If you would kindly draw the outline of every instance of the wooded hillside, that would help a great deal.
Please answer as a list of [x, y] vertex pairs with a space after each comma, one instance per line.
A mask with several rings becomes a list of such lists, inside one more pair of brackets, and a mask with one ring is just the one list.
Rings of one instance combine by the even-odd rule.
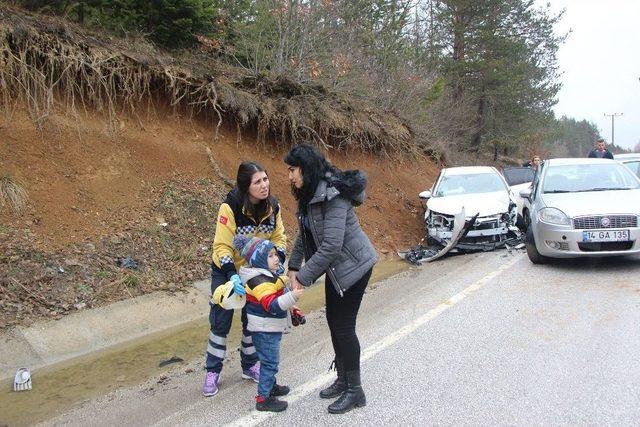
[[[581, 152], [593, 143], [593, 125], [583, 123], [585, 130], [566, 136], [567, 126], [554, 118], [551, 109], [560, 86], [556, 53], [565, 36], [554, 28], [561, 17], [531, 0], [261, 0], [159, 0], [154, 2], [135, 0], [17, 0], [10, 3], [49, 14], [60, 15], [87, 28], [108, 31], [127, 40], [148, 40], [161, 50], [145, 51], [146, 59], [156, 63], [170, 48], [173, 64], [198, 63], [196, 69], [203, 69], [221, 85], [215, 99], [225, 112], [235, 112], [240, 126], [270, 129], [292, 141], [317, 136], [328, 143], [335, 138], [347, 145], [353, 138], [369, 149], [406, 152], [425, 151], [439, 155], [468, 152], [472, 155], [447, 159], [453, 163], [467, 162], [483, 154], [528, 157], [533, 151], [555, 156]], [[249, 89], [251, 96], [232, 94], [219, 74], [210, 69], [213, 60], [228, 65], [243, 77], [230, 83], [231, 88]], [[270, 94], [277, 101], [259, 107], [252, 96]], [[344, 111], [365, 111], [354, 118]], [[168, 82], [178, 87], [174, 75]], [[314, 103], [330, 97], [333, 101]], [[278, 101], [284, 95], [286, 103]]]

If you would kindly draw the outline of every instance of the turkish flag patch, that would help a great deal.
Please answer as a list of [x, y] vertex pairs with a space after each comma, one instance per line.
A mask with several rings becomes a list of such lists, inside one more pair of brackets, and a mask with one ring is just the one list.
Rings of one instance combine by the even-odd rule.
[[221, 224], [226, 225], [228, 221], [228, 218], [225, 216], [220, 216], [219, 221]]

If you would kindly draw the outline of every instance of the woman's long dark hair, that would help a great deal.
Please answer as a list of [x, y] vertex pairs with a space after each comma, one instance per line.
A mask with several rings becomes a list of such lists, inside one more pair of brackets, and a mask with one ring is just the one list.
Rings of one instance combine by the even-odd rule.
[[262, 218], [275, 203], [275, 202], [270, 193], [268, 197], [257, 204], [251, 203], [249, 196], [249, 188], [251, 184], [253, 175], [257, 172], [263, 172], [267, 173], [266, 169], [261, 165], [255, 162], [245, 161], [240, 164], [238, 168], [236, 180], [236, 186], [244, 208], [257, 222]]
[[285, 157], [284, 161], [288, 166], [300, 167], [303, 180], [303, 184], [302, 188], [297, 188], [292, 184], [291, 190], [294, 197], [298, 202], [298, 209], [304, 213], [308, 203], [313, 197], [320, 180], [329, 172], [334, 175], [340, 175], [340, 170], [327, 161], [325, 157], [316, 147], [309, 144], [301, 144], [293, 147]]

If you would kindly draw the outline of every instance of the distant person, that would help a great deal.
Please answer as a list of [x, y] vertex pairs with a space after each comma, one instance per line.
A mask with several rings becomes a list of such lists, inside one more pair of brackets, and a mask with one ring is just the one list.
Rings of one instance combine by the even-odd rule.
[[[240, 296], [247, 294], [237, 270], [247, 262], [234, 246], [233, 240], [236, 235], [268, 239], [274, 244], [282, 264], [285, 257], [286, 239], [279, 202], [271, 196], [269, 178], [265, 169], [259, 164], [252, 162], [242, 162], [237, 171], [236, 185], [227, 195], [218, 212], [212, 255], [211, 274], [211, 289], [212, 295], [216, 293], [216, 289], [230, 281], [234, 284], [235, 293]], [[202, 392], [204, 396], [214, 396], [217, 392], [227, 346], [227, 336], [231, 327], [234, 310], [224, 308], [218, 304], [210, 303], [210, 312], [209, 316], [210, 330], [206, 352], [205, 368], [207, 372]], [[259, 383], [260, 367], [251, 334], [247, 328], [247, 314], [245, 305], [241, 311], [242, 331], [240, 358], [243, 378]]]
[[535, 155], [531, 158], [532, 159], [527, 161], [522, 164], [523, 167], [531, 167], [534, 171], [537, 170], [537, 169], [541, 162], [541, 160], [540, 156], [536, 155]]
[[289, 276], [293, 289], [309, 286], [325, 273], [326, 317], [332, 341], [337, 377], [333, 384], [319, 392], [321, 398], [339, 398], [327, 407], [330, 413], [344, 413], [354, 408], [366, 405], [366, 398], [361, 385], [360, 366], [361, 347], [356, 332], [356, 319], [364, 293], [372, 273], [372, 269], [377, 260], [377, 252], [360, 226], [354, 207], [363, 203], [365, 197], [366, 177], [361, 171], [342, 171], [331, 164], [317, 148], [307, 144], [294, 146], [285, 157], [293, 194], [298, 204], [297, 215], [299, 223], [299, 231], [289, 262]]
[[530, 167], [535, 171], [537, 170], [542, 161], [539, 155], [534, 155], [531, 160], [530, 163]]
[[247, 329], [251, 332], [253, 341], [260, 363], [260, 372], [256, 398], [256, 411], [282, 412], [287, 408], [287, 402], [277, 398], [286, 395], [291, 391], [288, 386], [277, 384], [276, 379], [280, 361], [280, 345], [282, 336], [290, 321], [290, 310], [296, 309], [294, 305], [303, 293], [303, 287], [290, 291], [286, 285], [288, 279], [284, 274], [284, 268], [281, 263], [275, 246], [270, 240], [238, 235], [234, 239], [235, 246], [247, 263], [240, 268], [239, 274], [245, 285], [246, 295], [246, 309], [248, 321]]
[[604, 139], [600, 138], [596, 142], [595, 148], [588, 153], [588, 158], [601, 158], [614, 159], [613, 154], [609, 150], [605, 148], [605, 143]]

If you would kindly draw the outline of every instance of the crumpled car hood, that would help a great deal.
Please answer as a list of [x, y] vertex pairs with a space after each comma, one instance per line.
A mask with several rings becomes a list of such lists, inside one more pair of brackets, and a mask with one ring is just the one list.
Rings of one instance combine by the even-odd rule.
[[508, 212], [511, 199], [507, 191], [499, 191], [490, 193], [470, 194], [441, 197], [432, 197], [427, 203], [427, 207], [430, 211], [450, 215], [454, 215], [459, 212], [464, 207], [467, 217], [471, 217], [477, 213], [482, 217], [504, 213]]

